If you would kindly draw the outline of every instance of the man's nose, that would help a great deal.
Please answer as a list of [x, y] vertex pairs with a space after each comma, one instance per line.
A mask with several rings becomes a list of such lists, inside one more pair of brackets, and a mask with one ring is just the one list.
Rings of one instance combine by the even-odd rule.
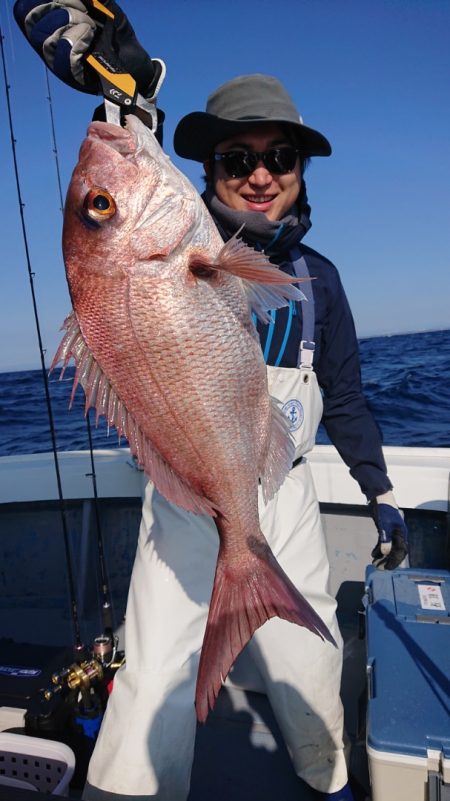
[[259, 186], [266, 185], [272, 181], [272, 176], [271, 174], [264, 165], [262, 161], [259, 161], [255, 169], [251, 174], [248, 179], [249, 183]]

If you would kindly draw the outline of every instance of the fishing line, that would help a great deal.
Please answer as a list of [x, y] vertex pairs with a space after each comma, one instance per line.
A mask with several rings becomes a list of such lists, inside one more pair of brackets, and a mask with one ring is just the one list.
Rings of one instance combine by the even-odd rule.
[[63, 496], [56, 442], [56, 435], [50, 397], [48, 379], [35, 292], [34, 287], [34, 273], [32, 269], [24, 211], [18, 166], [10, 96], [10, 87], [7, 74], [4, 46], [4, 37], [0, 27], [0, 43], [8, 116], [14, 170], [22, 232], [36, 328], [48, 416], [49, 421], [55, 470], [56, 475], [64, 545], [68, 569], [69, 600], [70, 602], [75, 639], [75, 647], [77, 651], [82, 651], [82, 644], [74, 579], [74, 570], [70, 548], [66, 504]]
[[[97, 535], [98, 557], [101, 579], [102, 605], [102, 620], [104, 631], [109, 634], [113, 633], [112, 607], [106, 565], [104, 545], [101, 528], [99, 504], [92, 438], [92, 432], [89, 414], [89, 409], [85, 414], [91, 467], [91, 472], [86, 475], [92, 479], [94, 513], [95, 517]], [[48, 70], [45, 66], [47, 93], [50, 114], [52, 142], [55, 161], [57, 182], [60, 202], [60, 210], [63, 215], [64, 206], [60, 168], [53, 109], [53, 104]]]

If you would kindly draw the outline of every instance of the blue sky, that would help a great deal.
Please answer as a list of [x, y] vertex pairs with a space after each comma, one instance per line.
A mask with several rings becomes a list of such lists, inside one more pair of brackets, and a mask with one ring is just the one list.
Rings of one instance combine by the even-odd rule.
[[[204, 109], [207, 95], [225, 80], [243, 73], [264, 72], [282, 79], [307, 123], [324, 133], [334, 145], [332, 158], [314, 158], [306, 176], [314, 224], [305, 241], [337, 264], [352, 307], [359, 337], [450, 327], [450, 193], [449, 0], [227, 0], [123, 0], [122, 5], [147, 51], [166, 60], [168, 74], [158, 102], [166, 112], [165, 147], [172, 157], [172, 134], [179, 118], [190, 111]], [[12, 20], [11, 0], [0, 0], [0, 21], [3, 32], [24, 209], [43, 342], [50, 362], [60, 339], [59, 328], [70, 308], [61, 253], [62, 218], [57, 186], [44, 67]], [[2, 249], [0, 339], [0, 371], [39, 367], [39, 356], [12, 163], [3, 79], [0, 88], [0, 125]], [[97, 99], [72, 90], [50, 76], [60, 165], [64, 192], [76, 162], [78, 150]], [[174, 157], [178, 165], [200, 189], [201, 167]]]

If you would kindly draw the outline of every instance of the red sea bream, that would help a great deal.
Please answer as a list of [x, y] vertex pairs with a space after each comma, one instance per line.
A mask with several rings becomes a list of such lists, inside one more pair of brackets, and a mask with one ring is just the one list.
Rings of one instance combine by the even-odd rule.
[[171, 501], [191, 512], [214, 516], [221, 542], [197, 681], [196, 706], [198, 718], [204, 721], [234, 660], [257, 628], [274, 615], [299, 624], [330, 640], [328, 629], [280, 568], [260, 529], [258, 511], [258, 480], [267, 499], [274, 495], [292, 464], [293, 448], [286, 420], [268, 394], [266, 370], [249, 307], [267, 321], [267, 308], [276, 308], [301, 295], [291, 279], [235, 237], [224, 245], [198, 192], [165, 155], [151, 132], [135, 117], [129, 115], [126, 130], [108, 123], [92, 122], [69, 187], [65, 211], [63, 250], [73, 309], [65, 323], [66, 332], [53, 364], [74, 358], [77, 368], [75, 384], [82, 383], [86, 396], [86, 409], [93, 407], [128, 440], [132, 452], [160, 492]]

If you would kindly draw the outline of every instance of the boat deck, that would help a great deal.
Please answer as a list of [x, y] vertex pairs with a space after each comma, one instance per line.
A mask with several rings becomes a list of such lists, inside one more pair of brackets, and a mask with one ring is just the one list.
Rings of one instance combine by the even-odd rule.
[[[214, 710], [210, 715], [206, 725], [198, 727], [191, 790], [188, 801], [248, 801], [252, 799], [265, 801], [313, 801], [313, 793], [296, 775], [266, 696], [256, 692], [243, 691], [232, 686], [227, 686], [222, 689]], [[340, 622], [345, 645], [342, 696], [345, 710], [346, 730], [351, 744], [350, 765], [355, 796], [355, 801], [369, 801], [370, 789], [365, 744], [364, 720], [365, 708], [365, 642], [359, 635], [359, 619], [352, 620], [345, 614]]]
[[[313, 801], [313, 793], [296, 775], [266, 696], [261, 692], [241, 688], [253, 680], [244, 656], [232, 672], [233, 682], [228, 681], [221, 691], [214, 710], [210, 713], [206, 725], [198, 725], [190, 796], [188, 801], [248, 801], [252, 799], [263, 801]], [[346, 587], [342, 586], [338, 598], [338, 614], [344, 641], [344, 665], [342, 683], [342, 698], [344, 703], [346, 728], [351, 746], [350, 763], [355, 789], [355, 801], [368, 801], [370, 795], [364, 730], [365, 708], [365, 644], [361, 629], [361, 616], [357, 609], [364, 590], [363, 583], [349, 582]], [[26, 791], [3, 787], [0, 783], [0, 801], [30, 801], [31, 795]], [[70, 788], [70, 799], [80, 799], [82, 783], [79, 775], [75, 786]], [[32, 792], [34, 801], [45, 798], [43, 794]]]
[[[25, 457], [4, 457], [0, 462], [0, 561], [2, 565], [0, 603], [0, 637], [36, 645], [71, 646], [72, 634], [59, 507], [50, 454]], [[377, 536], [364, 500], [334, 451], [324, 445], [313, 450], [310, 459], [321, 507], [322, 519], [331, 567], [331, 590], [338, 599], [338, 616], [345, 644], [342, 689], [347, 733], [351, 743], [350, 770], [355, 782], [355, 801], [368, 801], [370, 794], [365, 741], [366, 662], [365, 643], [360, 631], [365, 566]], [[240, 681], [237, 668], [232, 675], [235, 684], [226, 683], [206, 724], [198, 727], [190, 801], [312, 801], [312, 792], [296, 777], [266, 696]], [[389, 472], [395, 485], [397, 500], [404, 510], [410, 535], [410, 555], [411, 567], [450, 568], [449, 491], [450, 449], [408, 449], [386, 448]], [[96, 453], [102, 529], [105, 537], [105, 552], [116, 622], [122, 619], [138, 529], [144, 476], [131, 465], [126, 451]], [[89, 643], [100, 630], [95, 517], [90, 489], [89, 462], [86, 453], [60, 454], [78, 603], [84, 641]], [[39, 801], [44, 795], [0, 786], [0, 801]], [[80, 786], [71, 788], [71, 798], [81, 798]]]

